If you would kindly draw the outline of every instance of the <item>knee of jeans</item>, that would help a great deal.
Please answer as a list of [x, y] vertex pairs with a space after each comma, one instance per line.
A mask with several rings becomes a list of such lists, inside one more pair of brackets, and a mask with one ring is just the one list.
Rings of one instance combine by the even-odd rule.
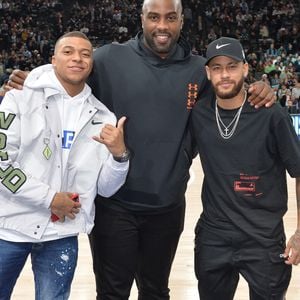
[[[52, 280], [51, 279], [47, 280], [48, 281], [42, 279], [38, 280], [35, 279], [35, 290], [36, 300], [51, 300], [55, 299], [60, 300], [67, 300], [69, 297], [71, 288], [71, 284], [73, 279], [74, 272], [70, 272], [72, 273], [67, 273], [63, 276], [59, 276], [55, 277], [51, 276]], [[45, 273], [44, 277], [48, 277]]]
[[36, 289], [37, 299], [63, 299], [67, 299], [70, 292], [70, 287], [74, 276], [75, 270], [77, 264], [77, 260], [78, 252], [76, 247], [68, 247], [58, 250], [54, 255], [50, 257], [42, 264], [35, 263], [33, 267], [35, 278], [35, 285]]
[[36, 300], [54, 300], [52, 299], [61, 300], [68, 300], [70, 295], [70, 288], [69, 286], [68, 290], [61, 291], [51, 290], [45, 289], [47, 290], [36, 290], [35, 297]]

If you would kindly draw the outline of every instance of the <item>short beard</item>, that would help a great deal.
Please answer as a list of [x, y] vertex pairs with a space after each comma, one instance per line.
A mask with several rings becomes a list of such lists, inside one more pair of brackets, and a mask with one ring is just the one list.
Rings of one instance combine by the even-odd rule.
[[170, 44], [162, 47], [157, 46], [152, 36], [148, 36], [150, 35], [144, 33], [144, 44], [153, 52], [157, 55], [160, 56], [168, 56], [171, 51], [176, 44], [179, 38], [179, 35], [174, 38], [172, 35], [171, 38]]
[[216, 87], [215, 85], [215, 91], [218, 98], [223, 99], [231, 99], [238, 95], [242, 89], [244, 85], [244, 78], [241, 78], [234, 86], [232, 90], [227, 92], [220, 92], [217, 85]]

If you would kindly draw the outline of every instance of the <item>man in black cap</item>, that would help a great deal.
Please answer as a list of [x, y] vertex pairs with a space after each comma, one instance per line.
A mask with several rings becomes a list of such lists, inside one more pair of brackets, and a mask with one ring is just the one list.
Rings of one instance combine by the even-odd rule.
[[[216, 97], [215, 102], [204, 99], [198, 101], [192, 113], [192, 124], [204, 173], [202, 192], [203, 211], [196, 226], [195, 253], [195, 270], [198, 281], [198, 287], [201, 300], [232, 300], [241, 274], [249, 284], [251, 300], [284, 299], [291, 275], [291, 264], [297, 265], [300, 261], [300, 143], [287, 112], [277, 105], [267, 109], [255, 110], [247, 101], [247, 92], [244, 87], [244, 80], [248, 73], [248, 67], [242, 47], [238, 40], [230, 38], [220, 38], [208, 45], [206, 68], [207, 75], [215, 91]], [[287, 195], [286, 172], [296, 179], [296, 186], [298, 217], [298, 227], [286, 246], [283, 221], [283, 217], [287, 209]]]

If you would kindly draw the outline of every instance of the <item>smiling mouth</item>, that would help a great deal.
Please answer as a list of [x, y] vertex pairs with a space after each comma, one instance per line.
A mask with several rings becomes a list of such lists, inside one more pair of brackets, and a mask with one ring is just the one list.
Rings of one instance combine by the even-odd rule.
[[217, 85], [220, 86], [226, 86], [234, 84], [233, 82], [221, 82]]
[[69, 67], [70, 70], [75, 71], [82, 71], [85, 69], [82, 67], [76, 66], [73, 66]]
[[156, 40], [160, 43], [166, 43], [169, 39], [170, 36], [166, 34], [157, 34], [154, 36]]

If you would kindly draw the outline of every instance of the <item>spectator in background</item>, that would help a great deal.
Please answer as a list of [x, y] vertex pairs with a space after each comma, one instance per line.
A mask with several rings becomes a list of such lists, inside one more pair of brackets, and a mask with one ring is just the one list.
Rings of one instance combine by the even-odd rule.
[[296, 106], [296, 112], [299, 113], [300, 113], [300, 73], [299, 73], [295, 76], [294, 81], [294, 85], [291, 92], [291, 98], [293, 102]]
[[274, 43], [272, 42], [266, 52], [267, 56], [269, 56], [271, 58], [273, 57], [274, 58], [278, 56], [278, 51], [279, 50], [275, 49]]
[[266, 74], [268, 74], [273, 71], [276, 70], [275, 65], [274, 66], [273, 62], [271, 58], [268, 58], [265, 63], [264, 72]]
[[6, 80], [2, 85], [1, 87], [0, 85], [0, 105], [2, 101], [6, 92], [5, 87], [7, 83], [8, 80]]
[[270, 85], [270, 81], [267, 74], [263, 74], [261, 78], [262, 81]]
[[186, 4], [184, 7], [183, 12], [184, 20], [183, 25], [188, 32], [188, 29], [192, 26], [193, 22], [193, 13], [191, 8]]
[[273, 90], [274, 89], [276, 92], [278, 89], [280, 84], [280, 80], [279, 77], [280, 72], [276, 72], [276, 70], [274, 73], [270, 74], [270, 84]]
[[12, 73], [12, 69], [8, 68], [6, 69], [5, 70], [0, 79], [0, 86], [2, 86], [5, 82], [6, 84], [8, 80], [11, 73]]
[[286, 107], [287, 105], [287, 96], [289, 92], [288, 88], [287, 88], [286, 84], [282, 83], [281, 83], [278, 89], [277, 94], [278, 100], [282, 107]]
[[288, 113], [292, 114], [296, 113], [296, 101], [295, 103], [292, 99], [292, 94], [291, 89], [288, 88], [286, 94], [286, 106]]

